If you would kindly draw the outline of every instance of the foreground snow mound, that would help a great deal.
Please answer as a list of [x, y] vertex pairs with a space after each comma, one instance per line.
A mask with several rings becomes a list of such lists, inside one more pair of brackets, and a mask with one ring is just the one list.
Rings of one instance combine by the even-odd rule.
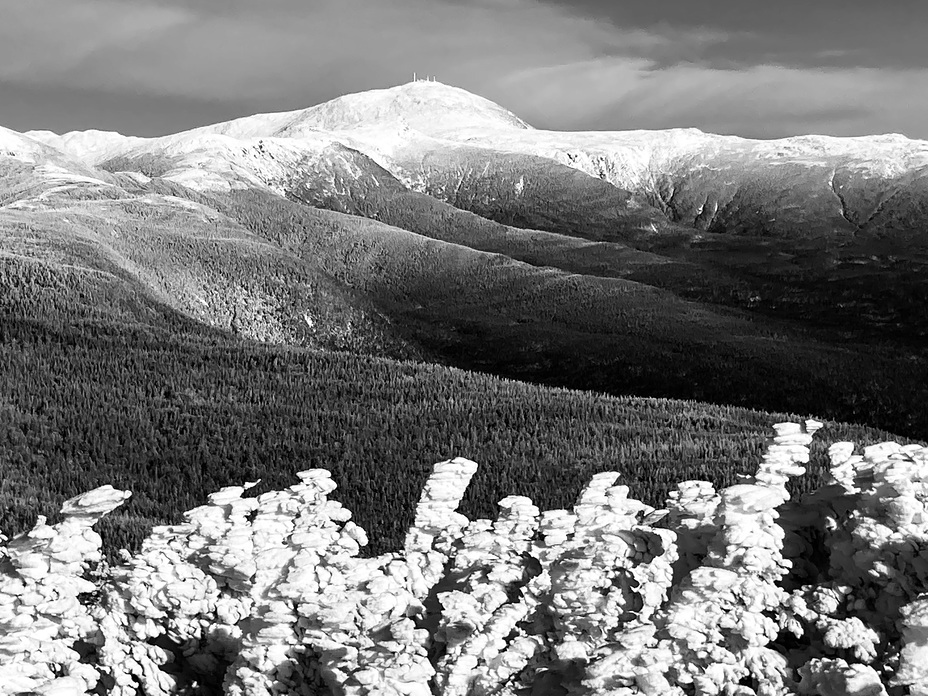
[[850, 442], [832, 446], [829, 484], [800, 502], [790, 503], [787, 482], [803, 473], [817, 421], [780, 424], [756, 475], [718, 492], [705, 482], [682, 482], [661, 511], [631, 499], [615, 473], [596, 474], [571, 509], [541, 512], [527, 497], [506, 497], [496, 520], [469, 520], [456, 511], [477, 465], [462, 458], [437, 464], [426, 484], [403, 550], [373, 558], [358, 557], [368, 538], [347, 510], [328, 496], [337, 488], [326, 470], [306, 470], [289, 489], [249, 497], [250, 484], [222, 489], [178, 525], [155, 528], [140, 552], [112, 569], [100, 565], [100, 538], [90, 527], [130, 495], [107, 486], [65, 502], [62, 522], [50, 527], [41, 517], [33, 530], [0, 545], [0, 694], [155, 696], [222, 693], [236, 696], [574, 694], [669, 696], [894, 695], [928, 694], [928, 448], [885, 443], [856, 454]]

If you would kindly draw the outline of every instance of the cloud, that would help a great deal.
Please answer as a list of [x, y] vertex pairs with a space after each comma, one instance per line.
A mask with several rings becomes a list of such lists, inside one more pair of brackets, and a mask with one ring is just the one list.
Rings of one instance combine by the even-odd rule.
[[65, 83], [78, 78], [85, 62], [97, 56], [159, 40], [166, 32], [177, 30], [194, 18], [191, 13], [180, 8], [139, 5], [113, 0], [0, 0], [0, 79], [34, 83], [38, 82]]
[[[526, 0], [101, 0], [0, 0], [0, 81], [17, 85], [39, 105], [53, 101], [39, 93], [60, 95], [64, 120], [68, 104], [90, 102], [88, 95], [120, 95], [163, 112], [141, 120], [129, 112], [111, 127], [142, 134], [193, 127], [225, 106], [225, 117], [304, 107], [345, 93], [406, 82], [415, 70], [496, 100], [533, 124], [559, 128], [656, 127], [694, 125], [706, 130], [758, 135], [775, 135], [813, 130], [835, 133], [897, 130], [927, 137], [926, 71], [840, 67], [853, 47], [818, 46], [819, 59], [834, 64], [828, 71], [778, 64], [776, 56], [763, 53], [770, 37], [756, 36], [746, 21], [666, 24], [634, 15], [661, 3], [631, 1], [628, 25], [612, 3], [613, 21], [604, 23], [593, 11], [580, 17], [568, 5]], [[758, 46], [754, 64], [731, 58], [730, 48], [747, 51]], [[91, 127], [92, 123], [69, 123], [67, 127]], [[606, 5], [590, 0], [590, 10]]]
[[[704, 32], [658, 34], [638, 29], [623, 31], [529, 0], [313, 0], [261, 0], [114, 2], [107, 0], [32, 0], [14, 3], [17, 11], [3, 23], [9, 38], [20, 37], [19, 42], [0, 49], [0, 58], [8, 58], [0, 78], [25, 82], [56, 83], [89, 89], [134, 90], [149, 93], [210, 99], [274, 99], [285, 93], [303, 94], [328, 87], [341, 91], [362, 86], [389, 84], [404, 80], [414, 69], [476, 86], [496, 75], [541, 65], [573, 63], [601, 56], [648, 56], [655, 59], [718, 39], [718, 35]], [[53, 17], [36, 28], [35, 16]]]
[[797, 67], [859, 67], [905, 69], [928, 68], [928, 52], [924, 51], [928, 6], [923, 0], [894, 0], [890, 3], [866, 2], [861, 0], [778, 0], [771, 2], [736, 0], [714, 0], [710, 3], [691, 0], [557, 0], [539, 0], [549, 5], [626, 29], [638, 28], [663, 33], [669, 28], [687, 33], [696, 30], [716, 31], [728, 36], [726, 40], [707, 45], [701, 55], [686, 57], [683, 62], [699, 62], [708, 66], [738, 68], [769, 64]]
[[646, 61], [602, 59], [519, 73], [509, 76], [504, 87], [523, 107], [523, 114], [535, 123], [551, 127], [620, 129], [640, 128], [698, 127], [708, 131], [758, 137], [779, 137], [796, 134], [819, 133], [853, 135], [899, 131], [917, 137], [928, 137], [923, 115], [928, 111], [928, 91], [911, 88], [915, 84], [928, 85], [928, 70], [889, 71], [863, 68], [818, 70], [762, 65], [736, 71], [691, 64], [656, 70]]

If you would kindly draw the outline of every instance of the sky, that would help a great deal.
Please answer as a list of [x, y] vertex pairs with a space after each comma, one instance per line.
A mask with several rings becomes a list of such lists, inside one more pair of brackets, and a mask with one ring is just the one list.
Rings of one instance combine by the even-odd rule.
[[496, 101], [536, 127], [567, 130], [695, 127], [710, 132], [765, 138], [805, 134], [857, 135], [895, 133], [928, 140], [928, 3], [924, 0], [565, 0], [0, 0], [0, 125], [16, 130], [47, 129], [62, 132], [95, 128], [137, 135], [159, 135], [255, 113], [305, 108], [346, 93], [396, 85], [425, 74]]

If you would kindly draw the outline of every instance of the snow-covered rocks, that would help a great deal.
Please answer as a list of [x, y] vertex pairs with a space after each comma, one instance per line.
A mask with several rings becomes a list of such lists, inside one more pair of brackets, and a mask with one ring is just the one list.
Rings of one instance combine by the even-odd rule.
[[[129, 494], [106, 486], [64, 503], [62, 523], [50, 526], [41, 517], [32, 531], [0, 544], [0, 694], [163, 696], [209, 692], [239, 696], [345, 694], [476, 696], [539, 693], [644, 696], [882, 696], [926, 693], [928, 622], [928, 448], [887, 443], [855, 455], [850, 444], [832, 446], [831, 482], [807, 500], [789, 504], [788, 480], [803, 473], [817, 422], [781, 424], [755, 476], [717, 492], [706, 482], [684, 482], [671, 496], [665, 511], [632, 500], [614, 472], [596, 474], [570, 510], [541, 511], [525, 496], [505, 497], [496, 520], [469, 520], [456, 511], [477, 465], [463, 458], [437, 464], [426, 484], [403, 550], [373, 558], [359, 557], [368, 536], [330, 496], [336, 486], [327, 470], [305, 470], [291, 488], [252, 496], [251, 483], [223, 488], [177, 525], [155, 528], [140, 552], [91, 583], [86, 573], [100, 558], [100, 538], [91, 528], [98, 518], [123, 503]], [[798, 575], [783, 543], [805, 543], [813, 556]], [[796, 520], [812, 530], [804, 538]]]

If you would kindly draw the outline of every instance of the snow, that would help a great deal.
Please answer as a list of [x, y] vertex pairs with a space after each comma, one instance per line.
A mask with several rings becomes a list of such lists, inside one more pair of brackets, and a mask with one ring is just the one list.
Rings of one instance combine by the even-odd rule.
[[386, 89], [380, 89], [342, 96], [317, 106], [295, 111], [254, 115], [198, 129], [192, 132], [213, 132], [240, 138], [271, 137], [305, 137], [319, 131], [340, 131], [369, 126], [401, 128], [406, 127], [431, 135], [461, 128], [502, 128], [529, 129], [528, 124], [493, 102], [460, 89], [437, 82], [418, 81]]
[[[288, 177], [285, 168], [334, 142], [359, 150], [407, 184], [416, 185], [406, 170], [411, 160], [452, 147], [464, 146], [544, 157], [579, 170], [633, 192], [657, 195], [669, 176], [707, 171], [722, 173], [731, 168], [776, 168], [788, 165], [844, 170], [862, 178], [893, 178], [928, 168], [928, 142], [912, 140], [897, 134], [845, 138], [811, 135], [773, 140], [757, 140], [709, 134], [691, 128], [656, 131], [564, 132], [537, 130], [497, 104], [458, 88], [436, 82], [419, 81], [388, 88], [347, 95], [307, 109], [249, 116], [164, 137], [147, 139], [94, 130], [57, 135], [48, 131], [31, 131], [25, 145], [22, 136], [0, 129], [0, 155], [5, 148], [30, 156], [29, 142], [44, 142], [93, 166], [120, 155], [158, 154], [182, 159], [168, 177], [197, 189], [226, 189], [262, 185], [281, 193]], [[255, 151], [262, 140], [269, 151]], [[249, 152], [235, 150], [238, 142]], [[16, 147], [3, 147], [14, 138]]]
[[738, 137], [707, 134], [695, 129], [675, 129], [659, 131], [563, 132], [536, 130], [489, 129], [481, 132], [464, 129], [458, 132], [445, 131], [441, 134], [444, 139], [490, 149], [545, 157], [605, 180], [622, 189], [655, 193], [659, 179], [676, 171], [691, 171], [703, 168], [723, 171], [733, 164], [752, 167], [791, 164], [821, 167], [835, 162], [867, 177], [893, 177], [928, 166], [928, 142], [909, 139], [901, 136], [871, 136], [848, 138], [821, 136], [802, 136], [777, 140], [752, 140]]
[[146, 140], [121, 153], [129, 161], [136, 158], [161, 162], [165, 168], [162, 177], [199, 191], [216, 190], [225, 191], [248, 188], [265, 188], [279, 195], [285, 195], [293, 184], [309, 178], [316, 187], [335, 186], [333, 167], [337, 167], [341, 173], [358, 178], [366, 174], [345, 156], [343, 143], [331, 134], [317, 133], [301, 138], [235, 138], [222, 134], [199, 131], [191, 133]]
[[145, 139], [135, 137], [125, 136], [117, 132], [94, 130], [74, 131], [62, 135], [58, 135], [50, 131], [31, 131], [26, 134], [31, 137], [94, 166], [120, 154], [127, 149], [139, 143]]
[[50, 163], [46, 163], [36, 167], [35, 172], [40, 176], [47, 181], [65, 184], [89, 184], [97, 186], [112, 186], [112, 185], [98, 178], [75, 173], [62, 166]]
[[13, 157], [28, 163], [34, 163], [43, 159], [47, 149], [37, 140], [28, 137], [24, 135], [0, 126], [0, 157]]

